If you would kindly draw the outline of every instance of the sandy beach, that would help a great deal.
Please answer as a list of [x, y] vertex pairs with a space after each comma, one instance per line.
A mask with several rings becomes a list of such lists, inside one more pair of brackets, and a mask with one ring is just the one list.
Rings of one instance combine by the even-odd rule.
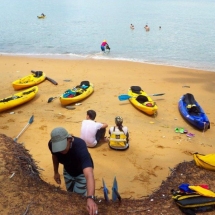
[[[42, 177], [46, 182], [56, 185], [53, 178], [53, 171], [51, 155], [47, 145], [50, 137], [50, 133], [53, 128], [60, 126], [64, 127], [75, 136], [80, 136], [81, 121], [85, 118], [87, 109], [94, 109], [97, 113], [96, 121], [105, 122], [110, 126], [114, 125], [114, 119], [118, 114], [124, 118], [124, 124], [128, 127], [130, 134], [130, 148], [126, 151], [121, 152], [112, 150], [105, 143], [89, 149], [91, 155], [94, 161], [94, 171], [96, 183], [96, 196], [102, 196], [102, 177], [110, 191], [115, 175], [118, 182], [119, 191], [122, 197], [129, 198], [141, 198], [150, 194], [159, 187], [161, 183], [170, 174], [170, 170], [180, 162], [193, 160], [192, 153], [197, 152], [204, 154], [214, 153], [214, 142], [215, 114], [214, 110], [215, 102], [215, 73], [211, 72], [167, 66], [161, 66], [130, 62], [103, 60], [67, 60], [35, 58], [4, 56], [0, 56], [0, 65], [1, 83], [0, 100], [15, 93], [12, 85], [13, 81], [30, 74], [30, 70], [42, 70], [47, 76], [57, 81], [59, 85], [54, 85], [47, 80], [38, 85], [39, 91], [33, 100], [23, 105], [0, 113], [0, 133], [12, 138], [16, 137], [28, 122], [29, 118], [34, 114], [34, 121], [20, 137], [18, 142], [23, 143], [43, 170]], [[200, 131], [189, 125], [180, 115], [178, 108], [178, 101], [184, 93], [192, 93], [207, 114], [211, 124], [211, 128], [205, 132]], [[119, 94], [126, 94], [129, 86], [141, 86], [148, 94], [163, 93], [166, 95], [153, 97], [158, 106], [158, 115], [154, 118], [139, 111], [127, 101], [118, 101]], [[82, 80], [88, 80], [94, 84], [94, 93], [73, 110], [69, 110], [61, 106], [58, 98], [47, 104], [49, 97], [58, 97], [66, 90], [78, 85]], [[181, 127], [196, 135], [192, 138], [188, 138], [185, 134], [175, 133], [175, 127]], [[65, 189], [64, 183], [60, 186]]]

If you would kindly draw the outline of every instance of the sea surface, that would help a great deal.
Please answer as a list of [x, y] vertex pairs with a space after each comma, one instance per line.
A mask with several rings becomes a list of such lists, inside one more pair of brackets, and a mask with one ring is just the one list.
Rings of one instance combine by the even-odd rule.
[[[0, 0], [0, 54], [36, 56], [56, 58], [79, 59], [87, 59], [85, 58], [119, 60], [139, 62], [163, 65], [168, 65], [205, 70], [215, 72], [215, 0], [124, 0], [110, 0], [106, 1], [92, 0], [88, 1], [84, 0], [19, 0]], [[109, 53], [102, 53], [100, 49], [100, 43], [106, 39], [111, 49]], [[36, 17], [42, 13], [46, 15], [46, 19], [39, 19]], [[146, 24], [150, 27], [150, 31], [146, 32], [144, 28]], [[134, 30], [130, 30], [130, 24], [135, 26]]]

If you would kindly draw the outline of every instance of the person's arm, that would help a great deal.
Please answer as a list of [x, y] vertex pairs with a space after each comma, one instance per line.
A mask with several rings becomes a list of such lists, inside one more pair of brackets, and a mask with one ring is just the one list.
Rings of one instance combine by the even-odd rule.
[[52, 153], [52, 157], [54, 172], [54, 178], [56, 182], [56, 183], [61, 184], [61, 181], [59, 171], [58, 173], [59, 163], [58, 158], [53, 154]]
[[[83, 172], [85, 176], [87, 184], [87, 196], [94, 196], [95, 194], [95, 182], [94, 178], [93, 169], [92, 167], [88, 167], [83, 169]], [[98, 213], [98, 209], [97, 205], [94, 200], [95, 199], [89, 198], [87, 198], [87, 209], [90, 215], [94, 215]]]
[[102, 127], [99, 129], [106, 128], [108, 127], [108, 124], [104, 123], [102, 123]]

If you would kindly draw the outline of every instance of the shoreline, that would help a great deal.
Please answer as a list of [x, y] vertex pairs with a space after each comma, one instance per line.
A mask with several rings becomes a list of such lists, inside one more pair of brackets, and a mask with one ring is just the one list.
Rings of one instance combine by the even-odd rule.
[[[19, 138], [18, 142], [23, 143], [35, 160], [39, 162], [40, 168], [44, 169], [41, 176], [45, 181], [56, 185], [53, 179], [53, 170], [51, 156], [47, 146], [51, 131], [54, 127], [63, 126], [76, 136], [80, 136], [81, 121], [85, 118], [87, 109], [94, 109], [97, 113], [96, 120], [108, 123], [108, 128], [114, 125], [114, 119], [118, 114], [124, 118], [124, 125], [128, 127], [130, 134], [130, 147], [127, 151], [121, 152], [112, 150], [105, 144], [101, 144], [97, 147], [89, 150], [95, 164], [96, 196], [102, 196], [102, 177], [111, 191], [113, 179], [116, 175], [120, 194], [125, 198], [141, 198], [148, 195], [160, 186], [161, 182], [169, 175], [171, 169], [180, 162], [192, 160], [192, 153], [198, 152], [204, 154], [209, 154], [215, 147], [214, 141], [215, 115], [213, 110], [215, 103], [214, 95], [215, 91], [215, 73], [209, 71], [143, 63], [111, 60], [98, 60], [92, 59], [74, 60], [11, 56], [1, 56], [0, 73], [3, 81], [0, 99], [17, 92], [11, 86], [12, 81], [25, 76], [29, 74], [31, 70], [43, 70], [47, 76], [57, 81], [58, 85], [56, 86], [47, 81], [38, 85], [39, 93], [32, 101], [7, 111], [0, 113], [0, 132], [14, 139], [26, 124], [33, 113], [35, 117], [35, 121]], [[183, 94], [188, 92], [192, 93], [208, 115], [211, 123], [211, 129], [205, 132], [198, 131], [184, 121], [177, 108], [178, 101]], [[165, 96], [153, 97], [158, 106], [158, 116], [154, 118], [146, 115], [135, 108], [127, 101], [119, 102], [118, 95], [127, 93], [128, 88], [133, 85], [140, 86], [149, 94], [156, 93], [165, 93]], [[47, 103], [48, 98], [58, 96], [68, 89], [80, 83], [83, 80], [89, 80], [95, 85], [95, 91], [91, 96], [83, 101], [81, 106], [77, 106], [75, 110], [68, 110], [62, 107], [57, 99], [51, 103]], [[195, 134], [195, 138], [188, 138], [183, 134], [174, 133], [174, 127], [182, 127]], [[68, 78], [71, 82], [64, 82]], [[12, 110], [16, 114], [9, 114]], [[186, 89], [182, 86], [191, 86]], [[60, 186], [65, 189], [64, 183]]]
[[62, 60], [72, 60], [70, 61], [77, 60], [91, 60], [118, 61], [124, 62], [139, 63], [152, 65], [159, 66], [166, 66], [179, 68], [184, 69], [188, 69], [202, 71], [211, 72], [215, 72], [215, 68], [211, 70], [212, 69], [202, 68], [196, 68], [183, 66], [168, 64], [169, 63], [164, 64], [160, 64], [155, 62], [147, 62], [141, 61], [137, 59], [129, 59], [123, 58], [125, 59], [117, 58], [97, 58], [98, 56], [96, 58], [95, 54], [88, 54], [83, 56], [74, 54], [58, 54], [54, 55], [48, 54], [26, 54], [16, 54], [18, 55], [10, 54], [0, 54], [0, 56], [11, 57], [31, 58], [45, 59]]

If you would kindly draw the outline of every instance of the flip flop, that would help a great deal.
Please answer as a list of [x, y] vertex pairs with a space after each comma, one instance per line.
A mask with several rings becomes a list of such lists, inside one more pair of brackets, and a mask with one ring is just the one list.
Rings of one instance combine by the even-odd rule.
[[178, 133], [179, 133], [183, 134], [189, 132], [185, 129], [181, 128], [175, 128], [175, 132]]
[[195, 137], [195, 134], [189, 133], [185, 136], [190, 137]]
[[77, 103], [74, 105], [79, 106], [83, 103]]
[[65, 108], [71, 110], [75, 109], [75, 107], [73, 106], [65, 106]]

